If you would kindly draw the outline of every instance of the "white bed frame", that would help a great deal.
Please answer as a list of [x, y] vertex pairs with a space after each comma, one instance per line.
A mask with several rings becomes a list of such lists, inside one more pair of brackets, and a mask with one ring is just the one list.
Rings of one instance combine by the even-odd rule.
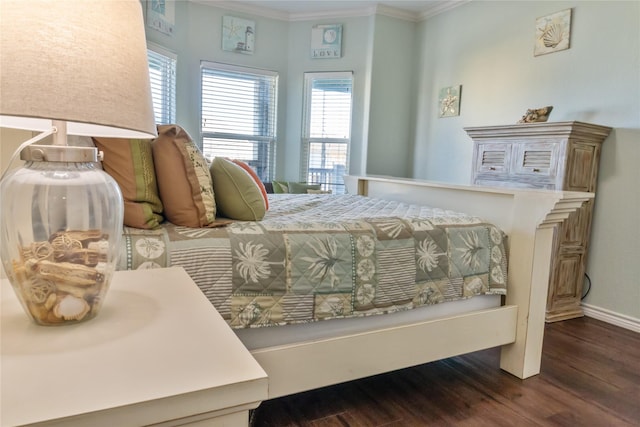
[[[586, 201], [594, 197], [593, 193], [563, 192], [454, 185], [415, 180], [376, 176], [346, 176], [345, 181], [349, 193], [430, 206], [462, 212], [482, 217], [502, 228], [509, 236], [508, 292], [503, 306], [435, 319], [357, 333], [255, 349], [250, 351], [266, 372], [269, 379], [269, 399], [274, 398], [488, 348], [502, 346], [500, 367], [521, 379], [539, 374], [544, 330], [544, 319], [549, 276], [550, 257], [555, 227]], [[354, 364], [344, 365], [346, 354]]]

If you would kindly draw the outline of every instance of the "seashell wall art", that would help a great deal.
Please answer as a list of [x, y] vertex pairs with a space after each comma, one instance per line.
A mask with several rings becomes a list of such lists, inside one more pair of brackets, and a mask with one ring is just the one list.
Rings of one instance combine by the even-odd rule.
[[571, 19], [572, 9], [568, 9], [541, 17], [536, 19], [536, 30], [534, 50], [534, 56], [537, 56], [563, 50], [568, 49], [570, 45], [570, 39]]

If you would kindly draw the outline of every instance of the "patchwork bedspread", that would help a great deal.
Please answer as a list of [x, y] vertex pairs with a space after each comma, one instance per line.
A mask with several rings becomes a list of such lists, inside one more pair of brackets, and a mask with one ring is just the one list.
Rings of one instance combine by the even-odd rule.
[[484, 294], [506, 294], [506, 265], [505, 236], [498, 228], [475, 217], [444, 210], [352, 195], [307, 195], [279, 194], [270, 196], [270, 210], [261, 222], [234, 222], [224, 227], [195, 229], [165, 223], [159, 230], [143, 230], [125, 227], [122, 253], [118, 269], [131, 269], [182, 266], [232, 327], [241, 328], [301, 323], [333, 318], [351, 317], [394, 312]]

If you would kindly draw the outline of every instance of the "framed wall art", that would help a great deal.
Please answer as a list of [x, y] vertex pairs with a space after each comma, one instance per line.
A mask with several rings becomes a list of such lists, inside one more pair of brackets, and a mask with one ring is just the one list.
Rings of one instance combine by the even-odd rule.
[[342, 24], [327, 24], [325, 25], [316, 25], [312, 27], [311, 36], [311, 57], [315, 59], [319, 59], [340, 58], [342, 55], [341, 45], [342, 41]]
[[438, 114], [440, 118], [445, 117], [460, 116], [460, 105], [461, 85], [457, 85], [459, 86], [454, 86], [442, 88], [439, 92], [438, 105]]
[[149, 0], [147, 3], [147, 17], [146, 22], [149, 27], [168, 35], [173, 36], [175, 20], [175, 4], [173, 0]]
[[222, 35], [222, 49], [225, 51], [236, 52], [246, 54], [253, 54], [255, 43], [255, 21], [229, 16], [223, 16]]
[[534, 57], [567, 49], [570, 47], [570, 36], [572, 9], [567, 9], [536, 19], [536, 35], [534, 49]]

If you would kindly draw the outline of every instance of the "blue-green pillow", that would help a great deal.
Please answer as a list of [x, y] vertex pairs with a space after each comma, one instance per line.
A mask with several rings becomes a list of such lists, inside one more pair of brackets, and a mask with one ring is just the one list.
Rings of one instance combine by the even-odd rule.
[[272, 183], [274, 194], [279, 194], [288, 193], [289, 191], [288, 187], [288, 183], [283, 181], [277, 181], [273, 180]]
[[293, 182], [289, 182], [288, 185], [289, 193], [298, 194], [307, 194], [307, 190], [321, 190], [321, 184], [312, 184]]

